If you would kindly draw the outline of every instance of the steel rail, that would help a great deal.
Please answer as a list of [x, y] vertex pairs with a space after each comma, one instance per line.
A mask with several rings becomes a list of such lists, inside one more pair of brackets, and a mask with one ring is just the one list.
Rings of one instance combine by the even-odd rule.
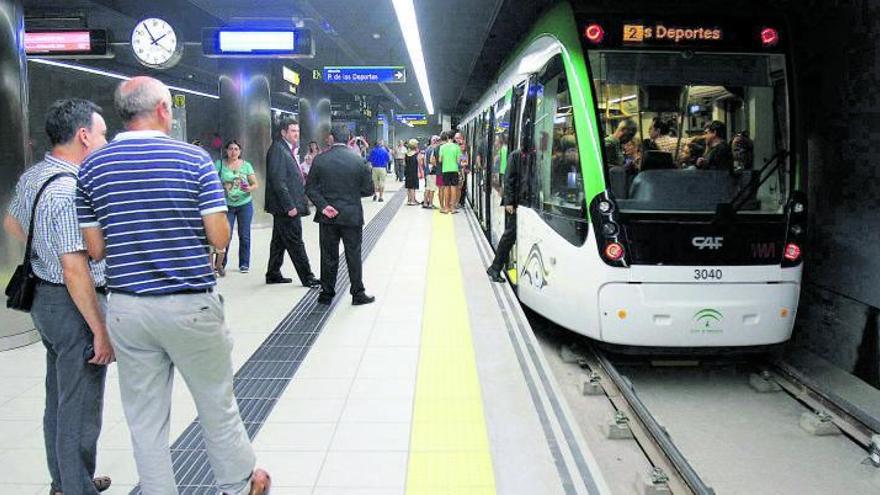
[[773, 378], [789, 395], [802, 402], [815, 411], [828, 413], [835, 425], [855, 441], [867, 449], [879, 447], [872, 444], [872, 437], [880, 433], [880, 421], [856, 405], [821, 385], [789, 363], [780, 360], [769, 365]]
[[600, 384], [617, 410], [636, 420], [629, 423], [634, 437], [653, 465], [659, 468], [669, 477], [667, 484], [672, 493], [677, 494], [714, 495], [714, 490], [706, 484], [638, 396], [631, 384], [616, 368], [605, 355], [590, 346], [585, 361], [592, 371], [606, 376], [609, 380], [600, 380]]

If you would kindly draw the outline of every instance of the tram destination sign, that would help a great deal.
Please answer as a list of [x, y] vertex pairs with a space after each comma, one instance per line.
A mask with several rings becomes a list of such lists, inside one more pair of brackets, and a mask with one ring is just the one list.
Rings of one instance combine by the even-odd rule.
[[649, 43], [653, 42], [679, 44], [691, 42], [706, 42], [721, 41], [725, 33], [722, 28], [711, 26], [684, 26], [668, 25], [661, 23], [654, 24], [623, 24], [623, 43]]
[[393, 83], [406, 83], [406, 68], [402, 66], [329, 66], [323, 68], [323, 81], [329, 83], [382, 83], [386, 84]]
[[677, 18], [636, 18], [628, 16], [618, 15], [595, 17], [591, 15], [580, 15], [579, 20], [583, 42], [588, 49], [602, 48], [675, 49], [685, 50], [696, 49], [716, 51], [730, 50], [756, 52], [786, 52], [787, 37], [783, 28], [784, 23], [778, 19], [723, 19], [688, 16]]

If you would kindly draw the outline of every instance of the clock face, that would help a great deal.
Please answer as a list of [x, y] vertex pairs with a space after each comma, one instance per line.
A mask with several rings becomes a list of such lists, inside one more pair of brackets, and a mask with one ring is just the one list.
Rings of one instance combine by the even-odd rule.
[[141, 64], [151, 68], [158, 68], [162, 69], [172, 67], [179, 61], [182, 54], [183, 45], [170, 24], [162, 19], [154, 18], [147, 18], [138, 23], [133, 30], [131, 38], [131, 45], [135, 56]]

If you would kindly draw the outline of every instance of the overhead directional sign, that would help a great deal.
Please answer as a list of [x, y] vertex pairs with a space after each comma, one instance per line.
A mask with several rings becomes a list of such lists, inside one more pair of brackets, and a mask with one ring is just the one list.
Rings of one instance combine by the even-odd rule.
[[427, 116], [424, 114], [396, 114], [395, 119], [399, 122], [404, 124], [419, 125], [428, 125]]
[[324, 67], [323, 74], [323, 81], [330, 83], [406, 83], [406, 69], [402, 66], [330, 66]]

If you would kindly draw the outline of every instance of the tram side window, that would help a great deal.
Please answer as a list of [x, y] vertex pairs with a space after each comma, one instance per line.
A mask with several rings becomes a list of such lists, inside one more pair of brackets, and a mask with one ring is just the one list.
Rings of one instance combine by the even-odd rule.
[[544, 212], [584, 221], [584, 188], [570, 94], [562, 63], [561, 57], [557, 56], [547, 64], [543, 74], [536, 80], [536, 111], [534, 133], [535, 141], [538, 196], [537, 201]]
[[493, 138], [492, 143], [493, 149], [492, 186], [500, 195], [504, 175], [506, 171], [509, 148], [510, 118], [511, 104], [511, 95], [509, 92], [508, 95], [500, 99], [495, 105], [495, 127], [493, 131]]

